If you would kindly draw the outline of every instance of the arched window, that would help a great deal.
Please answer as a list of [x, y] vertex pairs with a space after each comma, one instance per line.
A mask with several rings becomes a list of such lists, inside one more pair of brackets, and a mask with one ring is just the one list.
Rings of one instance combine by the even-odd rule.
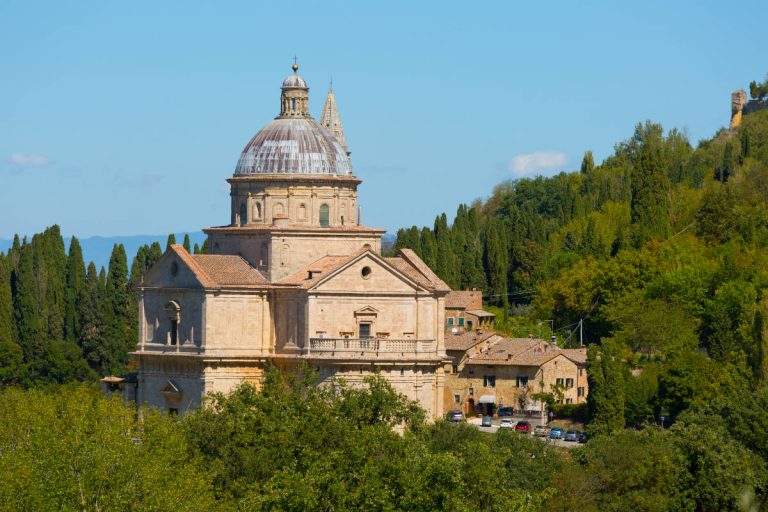
[[329, 227], [329, 206], [326, 204], [321, 204], [319, 211], [319, 215], [320, 227]]
[[166, 304], [164, 308], [169, 321], [169, 325], [166, 343], [170, 345], [177, 345], [179, 342], [179, 325], [181, 312], [181, 308], [178, 302], [171, 300]]
[[277, 202], [279, 203], [274, 204], [273, 209], [272, 207], [273, 212], [273, 216], [278, 215], [282, 215], [284, 211], [282, 203]]
[[291, 98], [291, 109], [294, 113], [296, 110], [296, 98]]
[[262, 206], [260, 202], [256, 202], [254, 205], [254, 218], [257, 219], [261, 219], [262, 217]]
[[245, 203], [241, 203], [239, 211], [240, 220], [240, 225], [244, 225], [247, 224], [247, 208]]

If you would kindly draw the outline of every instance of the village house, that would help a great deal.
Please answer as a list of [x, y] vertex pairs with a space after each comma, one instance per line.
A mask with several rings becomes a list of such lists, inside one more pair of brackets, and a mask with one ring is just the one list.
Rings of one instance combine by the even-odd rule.
[[446, 365], [445, 410], [460, 410], [468, 415], [479, 414], [491, 414], [500, 407], [510, 407], [519, 412], [544, 414], [546, 405], [533, 397], [536, 393], [545, 392], [553, 394], [557, 402], [571, 404], [585, 403], [588, 390], [586, 367], [586, 349], [560, 349], [554, 342], [533, 338], [504, 338], [495, 333], [480, 332], [445, 337], [446, 352], [451, 359], [450, 367]]
[[494, 314], [483, 310], [482, 299], [482, 292], [473, 288], [472, 290], [452, 291], [445, 297], [446, 334], [459, 334], [476, 329], [481, 330], [493, 330], [495, 318]]

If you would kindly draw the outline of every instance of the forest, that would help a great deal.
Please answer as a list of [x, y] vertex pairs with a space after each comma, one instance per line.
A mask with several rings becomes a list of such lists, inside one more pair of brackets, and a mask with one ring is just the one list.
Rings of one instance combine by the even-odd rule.
[[451, 222], [441, 213], [432, 226], [399, 229], [394, 249], [411, 247], [454, 289], [478, 288], [497, 313], [497, 329], [512, 336], [536, 332], [541, 322], [552, 320], [561, 345], [579, 345], [577, 326], [582, 325], [589, 355], [588, 444], [567, 454], [533, 439], [501, 433], [491, 436], [466, 426], [424, 422], [423, 413], [377, 378], [358, 389], [315, 387], [311, 370], [295, 376], [271, 371], [261, 391], [244, 384], [229, 396], [213, 396], [206, 407], [180, 418], [135, 410], [116, 399], [100, 396], [93, 383], [98, 377], [127, 370], [136, 338], [135, 286], [163, 251], [158, 244], [142, 247], [129, 263], [123, 247], [115, 246], [108, 268], [86, 266], [76, 237], [66, 246], [57, 225], [15, 244], [0, 260], [0, 505], [0, 510], [533, 510], [758, 511], [768, 506], [768, 325], [768, 110], [745, 116], [738, 130], [723, 130], [693, 146], [684, 132], [645, 121], [600, 164], [586, 151], [579, 171], [501, 183], [488, 198], [460, 206]]

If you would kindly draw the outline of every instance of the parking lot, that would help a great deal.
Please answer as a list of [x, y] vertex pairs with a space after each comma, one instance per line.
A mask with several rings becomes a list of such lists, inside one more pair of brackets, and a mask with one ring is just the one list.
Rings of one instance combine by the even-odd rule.
[[[550, 439], [548, 435], [542, 437], [538, 436], [534, 436], [534, 430], [537, 425], [547, 425], [545, 418], [533, 417], [512, 417], [510, 430], [514, 430], [514, 426], [520, 421], [526, 421], [531, 424], [529, 433], [515, 432], [519, 435], [528, 435], [536, 438], [553, 446], [569, 449], [571, 449], [581, 445], [577, 441], [566, 441], [563, 439]], [[486, 427], [482, 426], [482, 418], [472, 417], [466, 419], [467, 423], [477, 427], [481, 431], [489, 433], [496, 433], [500, 428], [501, 418], [493, 418], [491, 427]]]

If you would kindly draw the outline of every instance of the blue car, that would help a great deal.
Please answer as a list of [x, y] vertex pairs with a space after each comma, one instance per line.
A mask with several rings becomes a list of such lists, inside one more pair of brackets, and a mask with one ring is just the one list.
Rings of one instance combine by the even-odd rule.
[[549, 435], [550, 439], [562, 439], [564, 434], [564, 432], [562, 428], [557, 426], [551, 429]]

